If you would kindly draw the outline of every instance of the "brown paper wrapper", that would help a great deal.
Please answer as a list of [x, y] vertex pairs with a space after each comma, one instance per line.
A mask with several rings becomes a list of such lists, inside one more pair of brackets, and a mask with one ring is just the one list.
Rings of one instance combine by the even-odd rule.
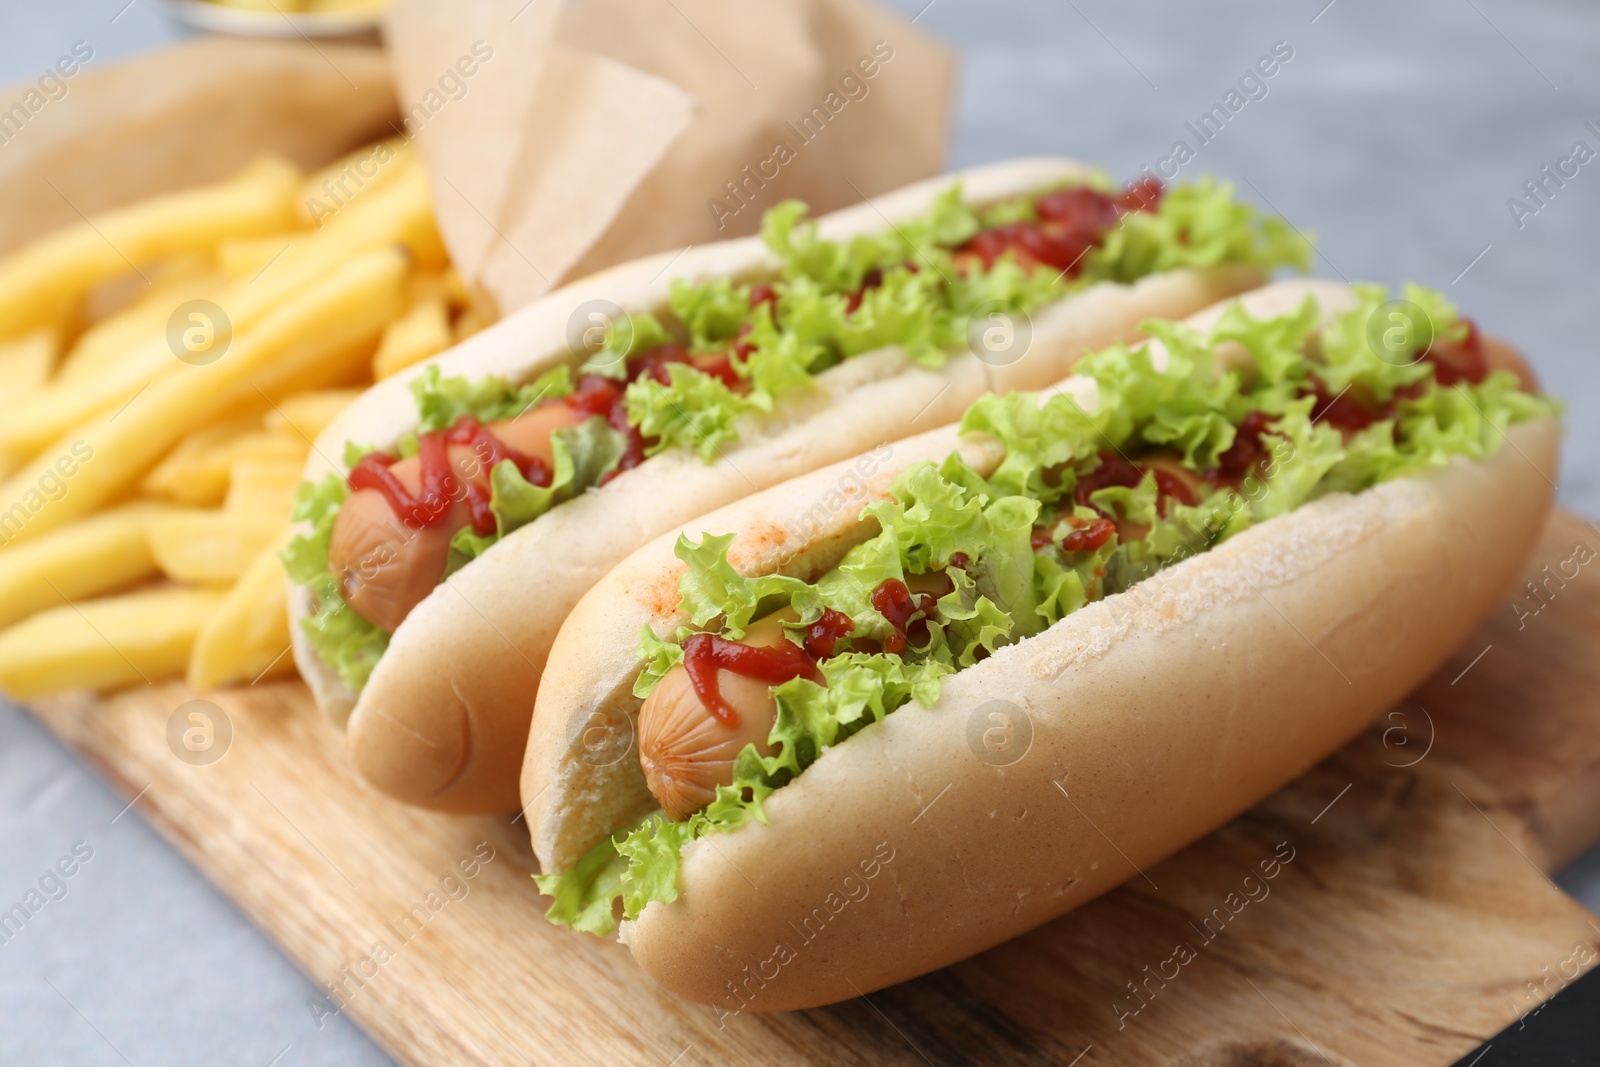
[[375, 48], [325, 43], [314, 49], [302, 43], [202, 37], [114, 64], [92, 55], [47, 95], [34, 78], [0, 91], [7, 103], [36, 104], [24, 122], [14, 116], [0, 145], [0, 191], [7, 209], [0, 213], [0, 254], [94, 213], [178, 188], [224, 180], [263, 152], [275, 152], [310, 170], [351, 149], [391, 133], [398, 120], [393, 86], [385, 56]]
[[[786, 197], [800, 197], [821, 213], [938, 172], [946, 148], [953, 61], [949, 52], [900, 17], [854, 0], [589, 0], [564, 6], [551, 0], [402, 0], [392, 10], [385, 30], [407, 125], [430, 165], [441, 232], [464, 279], [501, 313], [517, 308], [568, 279], [644, 254], [755, 232], [762, 211]], [[476, 47], [492, 57], [461, 65]]]

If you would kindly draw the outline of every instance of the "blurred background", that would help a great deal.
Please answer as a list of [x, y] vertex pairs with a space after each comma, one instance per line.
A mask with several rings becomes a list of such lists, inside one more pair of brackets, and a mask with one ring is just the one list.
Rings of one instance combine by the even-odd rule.
[[[1600, 150], [1600, 69], [1592, 62], [1600, 11], [1575, 1], [1421, 0], [1403, 5], [1364, 0], [1186, 5], [1079, 0], [1049, 5], [1014, 0], [895, 0], [890, 4], [961, 53], [951, 167], [1031, 153], [1068, 153], [1128, 177], [1146, 168], [1167, 177], [1215, 173], [1317, 236], [1317, 273], [1350, 280], [1417, 281], [1444, 290], [1485, 328], [1514, 340], [1569, 409], [1561, 499], [1585, 515], [1600, 516], [1600, 366], [1592, 353], [1600, 216], [1600, 162], [1591, 162], [1536, 201], [1523, 188], [1582, 142]], [[318, 1021], [307, 1005], [317, 989], [86, 767], [16, 708], [0, 705], [0, 899], [12, 900], [76, 841], [88, 842], [94, 855], [47, 917], [0, 951], [0, 1063], [383, 1064], [390, 1060], [344, 1019]], [[0, 1], [0, 83], [32, 79], [80, 40], [92, 43], [97, 65], [192, 33], [169, 19], [155, 0], [83, 0], [69, 5]], [[1269, 53], [1282, 64], [1224, 128], [1203, 142], [1192, 126]], [[1600, 850], [1581, 858], [1558, 881], [1592, 908], [1600, 908]], [[1193, 159], [1173, 157], [1178, 140], [1190, 147]]]

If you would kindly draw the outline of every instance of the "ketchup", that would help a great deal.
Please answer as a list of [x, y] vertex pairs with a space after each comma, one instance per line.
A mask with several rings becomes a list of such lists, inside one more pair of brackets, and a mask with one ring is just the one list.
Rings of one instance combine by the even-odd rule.
[[763, 283], [759, 283], [752, 286], [749, 299], [752, 309], [758, 307], [763, 303], [769, 303], [772, 307], [772, 313], [776, 315], [778, 295], [774, 287]]
[[1015, 251], [1023, 261], [1048, 265], [1074, 277], [1085, 254], [1102, 243], [1107, 232], [1116, 226], [1123, 214], [1133, 211], [1158, 209], [1165, 188], [1152, 176], [1131, 184], [1121, 195], [1112, 196], [1084, 186], [1056, 190], [1040, 196], [1034, 205], [1038, 220], [1004, 224], [978, 232], [956, 251], [974, 253], [988, 269], [1007, 251]]
[[[1104, 520], [1113, 518], [1093, 505], [1090, 498], [1095, 491], [1110, 487], [1136, 488], [1142, 481], [1147, 469], [1116, 452], [1103, 451], [1099, 453], [1099, 465], [1087, 474], [1080, 476], [1074, 486], [1073, 497], [1077, 505], [1095, 509]], [[1157, 514], [1165, 515], [1168, 500], [1176, 500], [1185, 506], [1193, 506], [1199, 502], [1192, 487], [1181, 477], [1161, 467], [1148, 468], [1153, 475], [1157, 492]], [[1035, 532], [1035, 549], [1041, 548]], [[1092, 546], [1098, 548], [1102, 541]]]
[[1215, 484], [1223, 483], [1237, 486], [1247, 474], [1259, 468], [1267, 458], [1268, 452], [1260, 439], [1272, 417], [1259, 409], [1248, 413], [1235, 428], [1235, 438], [1231, 445], [1218, 456], [1218, 469], [1206, 472], [1206, 477]]
[[[831, 607], [805, 629], [804, 648], [784, 638], [769, 646], [755, 647], [708, 633], [696, 633], [683, 640], [684, 666], [701, 704], [727, 727], [738, 723], [738, 713], [721, 697], [717, 672], [721, 670], [756, 679], [775, 686], [802, 676], [820, 684], [824, 681], [816, 662], [834, 656], [839, 641], [849, 636], [855, 626], [849, 616]], [[937, 599], [930, 593], [913, 594], [899, 579], [887, 579], [876, 587], [870, 597], [872, 605], [889, 621], [893, 631], [883, 643], [884, 652], [901, 653], [912, 639], [923, 644], [927, 639], [926, 619], [913, 619], [919, 612], [925, 617], [933, 612]]]
[[1311, 414], [1313, 421], [1323, 421], [1339, 430], [1346, 436], [1365, 429], [1392, 414], [1392, 404], [1381, 408], [1376, 408], [1357, 396], [1354, 389], [1348, 389], [1339, 394], [1331, 394], [1321, 380], [1312, 376], [1310, 389], [1302, 391], [1300, 396], [1315, 396]]
[[1184, 506], [1193, 506], [1199, 502], [1189, 484], [1183, 479], [1168, 470], [1155, 468], [1153, 472], [1158, 496], [1158, 513], [1164, 516], [1167, 500], [1174, 499]]
[[891, 578], [885, 580], [876, 587], [870, 597], [871, 604], [891, 624], [892, 632], [884, 641], [884, 651], [894, 654], [901, 653], [907, 646], [909, 637], [917, 637], [919, 645], [925, 643], [927, 632], [925, 620], [910, 621], [919, 611], [923, 616], [932, 615], [937, 599], [930, 593], [912, 594], [902, 581]]
[[1459, 343], [1437, 338], [1422, 358], [1434, 365], [1436, 383], [1441, 387], [1448, 387], [1463, 381], [1475, 384], [1480, 383], [1488, 376], [1489, 369], [1480, 334], [1473, 319], [1463, 318], [1459, 320], [1466, 325], [1466, 335]]
[[780, 639], [772, 646], [755, 647], [707, 633], [697, 633], [683, 640], [684, 666], [701, 704], [720, 722], [731, 727], [738, 724], [738, 713], [721, 698], [717, 672], [724, 670], [777, 685], [802, 676], [821, 683], [822, 676], [806, 652], [786, 639]]
[[1095, 551], [1102, 547], [1116, 531], [1116, 523], [1104, 517], [1092, 520], [1086, 527], [1069, 531], [1061, 540], [1061, 546], [1064, 551]]
[[1117, 202], [1119, 206], [1127, 210], [1157, 210], [1165, 193], [1165, 187], [1160, 180], [1150, 175], [1146, 176], [1129, 184]]
[[1080, 506], [1091, 507], [1090, 498], [1092, 493], [1102, 488], [1115, 487], [1133, 488], [1138, 486], [1144, 473], [1142, 469], [1118, 453], [1110, 451], [1100, 451], [1099, 456], [1100, 463], [1093, 471], [1079, 478], [1074, 488], [1074, 500]]
[[363, 457], [351, 470], [346, 481], [351, 490], [373, 489], [381, 493], [397, 516], [413, 530], [434, 526], [443, 520], [459, 490], [467, 505], [473, 530], [482, 537], [497, 529], [488, 491], [474, 480], [462, 480], [449, 458], [450, 445], [469, 445], [486, 470], [509, 458], [530, 484], [549, 486], [553, 474], [541, 459], [511, 449], [471, 414], [463, 414], [450, 428], [430, 432], [417, 439], [420, 470], [420, 494], [412, 494], [389, 468], [398, 458], [375, 452]]
[[828, 658], [834, 655], [838, 641], [849, 636], [855, 625], [849, 616], [835, 609], [825, 609], [821, 617], [807, 628], [804, 645], [805, 651], [812, 659], [817, 660]]

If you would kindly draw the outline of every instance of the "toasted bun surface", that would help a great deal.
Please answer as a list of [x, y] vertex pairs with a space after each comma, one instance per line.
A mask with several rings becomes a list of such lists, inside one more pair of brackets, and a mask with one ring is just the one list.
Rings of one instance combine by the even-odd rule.
[[[770, 821], [698, 841], [685, 849], [676, 903], [651, 905], [621, 932], [640, 963], [671, 992], [738, 1010], [789, 1010], [840, 1000], [927, 972], [1010, 938], [1091, 899], [1229, 819], [1304, 771], [1430, 674], [1493, 606], [1516, 575], [1545, 521], [1556, 464], [1557, 428], [1544, 420], [1514, 426], [1496, 456], [1317, 500], [1100, 602], [946, 680], [936, 708], [907, 707], [829, 751], [764, 805]], [[572, 614], [589, 649], [586, 662], [557, 639], [562, 676], [552, 672], [539, 698], [524, 774], [535, 849], [548, 871], [566, 869], [595, 839], [582, 804], [622, 813], [650, 808], [632, 789], [637, 759], [597, 759], [580, 716], [598, 711], [605, 731], [620, 732], [640, 701], [624, 697], [638, 625], [673, 631], [679, 565], [664, 537], [619, 566]], [[778, 542], [766, 532], [846, 468], [838, 467], [745, 501], [693, 526], [742, 533], [729, 557], [740, 572], [821, 573], [840, 553]], [[866, 535], [842, 508], [816, 541], [850, 544]], [[859, 499], [882, 492], [895, 470], [918, 458], [909, 442]], [[997, 757], [984, 738], [997, 727], [1016, 745]], [[1293, 283], [1249, 295], [1247, 306], [1291, 294]], [[937, 455], [940, 443], [932, 433], [914, 443]]]
[[[734, 500], [885, 443], [956, 419], [973, 399], [990, 389], [1038, 388], [1056, 380], [1086, 351], [1133, 337], [1145, 317], [1176, 317], [1263, 282], [1262, 273], [1249, 267], [1157, 274], [1131, 286], [1101, 284], [1040, 311], [1032, 321], [1032, 340], [1022, 357], [1002, 367], [963, 353], [935, 372], [918, 367], [898, 348], [853, 358], [819, 376], [816, 389], [743, 426], [742, 438], [712, 464], [676, 450], [653, 458], [599, 490], [563, 505], [509, 536], [439, 586], [401, 625], [358, 699], [308, 647], [297, 622], [312, 610], [309, 592], [296, 588], [290, 599], [297, 662], [325, 712], [347, 722], [351, 759], [363, 780], [410, 803], [451, 811], [503, 811], [518, 807], [518, 780], [533, 702], [556, 632], [581, 596], [627, 554], [652, 538]], [[446, 375], [500, 375], [520, 380], [571, 358], [566, 336], [576, 308], [599, 298], [633, 311], [657, 309], [664, 301], [669, 277], [748, 276], [776, 268], [757, 239], [750, 238], [637, 261], [566, 286], [432, 361]], [[376, 385], [324, 432], [307, 467], [307, 477], [321, 478], [347, 442], [390, 443], [417, 423], [408, 385], [421, 367]], [[1063, 159], [1022, 159], [960, 174], [970, 200], [991, 201], [1085, 172], [1083, 165]], [[916, 215], [952, 180], [946, 175], [820, 220], [821, 232], [835, 238], [882, 229], [886, 220]]]

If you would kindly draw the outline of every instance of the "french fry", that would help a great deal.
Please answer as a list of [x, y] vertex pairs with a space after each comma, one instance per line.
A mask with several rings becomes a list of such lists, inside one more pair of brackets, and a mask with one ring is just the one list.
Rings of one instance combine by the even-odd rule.
[[57, 373], [60, 381], [80, 383], [105, 372], [139, 344], [164, 335], [165, 328], [174, 308], [190, 300], [216, 298], [226, 281], [212, 271], [203, 274], [182, 276], [165, 283], [158, 283], [149, 294], [115, 314], [96, 323], [81, 334], [64, 359]]
[[106, 690], [183, 675], [197, 634], [222, 605], [226, 595], [219, 591], [166, 588], [54, 607], [0, 632], [0, 687], [14, 699], [25, 700], [70, 689]]
[[293, 199], [302, 176], [286, 161], [269, 158], [254, 163], [229, 181], [160, 196], [107, 212], [32, 243], [0, 263], [0, 335], [14, 334], [40, 322], [49, 309], [78, 298], [98, 284], [166, 256], [208, 249], [222, 238], [268, 233], [289, 227], [294, 219]]
[[304, 227], [319, 227], [335, 215], [359, 195], [368, 194], [390, 181], [416, 162], [416, 153], [405, 138], [395, 137], [357, 148], [306, 177], [301, 186], [297, 199], [298, 220]]
[[237, 334], [224, 357], [202, 367], [179, 364], [160, 376], [119, 411], [100, 416], [68, 433], [13, 474], [0, 488], [0, 537], [15, 540], [37, 536], [99, 508], [131, 486], [182, 437], [197, 413], [216, 411], [255, 395], [270, 397], [296, 391], [296, 381], [327, 372], [326, 361], [358, 353], [399, 310], [407, 261], [404, 253], [390, 246], [349, 259], [324, 280], [276, 306], [250, 329]]
[[59, 338], [53, 328], [43, 326], [15, 340], [0, 343], [0, 407], [10, 410], [21, 404], [23, 399], [47, 381], [55, 364]]
[[80, 523], [64, 527], [10, 551], [0, 552], [0, 629], [40, 611], [86, 597], [100, 596], [156, 574], [157, 567], [146, 538], [145, 525], [150, 509], [147, 505], [134, 504], [92, 516]]
[[407, 282], [408, 307], [429, 299], [442, 299], [453, 312], [469, 306], [471, 301], [464, 284], [454, 267], [448, 265], [442, 270], [418, 270]]
[[[404, 243], [418, 262], [441, 255], [442, 244], [432, 220], [425, 174], [420, 166], [410, 166], [369, 196], [358, 198], [319, 231], [294, 244], [259, 278], [236, 280], [216, 295], [214, 302], [230, 326], [235, 346], [242, 334], [295, 298], [325, 286], [356, 257]], [[85, 379], [52, 384], [38, 391], [27, 407], [0, 421], [0, 449], [31, 456], [73, 427], [122, 407], [160, 374], [183, 367], [163, 330], [140, 342], [98, 374]], [[219, 331], [224, 323], [210, 323]]]
[[290, 635], [287, 609], [287, 583], [278, 552], [289, 539], [289, 531], [284, 530], [255, 558], [198, 635], [193, 648], [187, 675], [188, 686], [200, 692], [230, 683], [253, 682], [263, 677], [292, 674], [295, 669], [293, 657], [289, 655]]
[[172, 580], [195, 585], [226, 585], [237, 581], [253, 560], [272, 539], [287, 517], [286, 512], [243, 514], [221, 509], [155, 509], [146, 518], [145, 531], [151, 553], [161, 571]]
[[359, 396], [363, 390], [353, 388], [349, 389], [332, 389], [301, 393], [283, 398], [265, 417], [265, 426], [269, 432], [297, 438], [309, 445], [339, 413]]
[[278, 514], [286, 520], [292, 508], [295, 488], [300, 480], [303, 463], [244, 459], [235, 463], [231, 470], [228, 488], [223, 507], [226, 512], [241, 515]]
[[448, 314], [443, 297], [433, 297], [417, 302], [404, 314], [387, 325], [372, 365], [373, 376], [380, 380], [443, 351], [454, 343]]
[[304, 238], [306, 234], [300, 230], [263, 236], [228, 240], [218, 244], [215, 254], [217, 269], [221, 274], [230, 279], [253, 278], [268, 267], [296, 241]]
[[221, 504], [227, 494], [234, 466], [244, 462], [281, 463], [300, 468], [310, 447], [306, 439], [255, 429], [260, 419], [248, 417], [192, 432], [144, 478], [140, 488], [145, 494], [190, 507], [207, 507]]

